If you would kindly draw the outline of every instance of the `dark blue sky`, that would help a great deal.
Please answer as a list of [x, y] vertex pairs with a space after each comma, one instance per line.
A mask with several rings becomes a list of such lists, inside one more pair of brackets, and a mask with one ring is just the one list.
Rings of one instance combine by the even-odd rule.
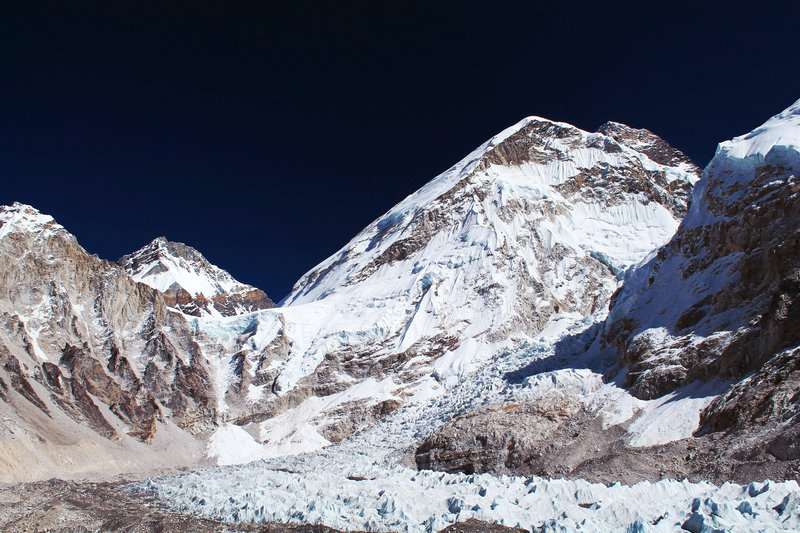
[[192, 245], [237, 278], [262, 288], [278, 301], [299, 276], [332, 253], [368, 223], [498, 131], [532, 113], [593, 130], [608, 119], [651, 129], [704, 165], [712, 155], [717, 142], [748, 131], [800, 98], [799, 2], [715, 3], [716, 7], [681, 7], [672, 3], [614, 3], [519, 2], [371, 2], [362, 4], [253, 2], [249, 7], [226, 7], [199, 2], [171, 3], [89, 2], [3, 2], [0, 8], [0, 64], [5, 79], [0, 86], [0, 204], [24, 201], [56, 217], [91, 252], [112, 260], [162, 235]]

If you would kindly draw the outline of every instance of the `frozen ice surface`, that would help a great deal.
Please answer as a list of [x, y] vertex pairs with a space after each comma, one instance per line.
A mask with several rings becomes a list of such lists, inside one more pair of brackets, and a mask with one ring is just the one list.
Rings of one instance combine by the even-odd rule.
[[[163, 502], [183, 512], [227, 521], [305, 523], [317, 523], [344, 530], [391, 531], [437, 531], [449, 524], [474, 518], [503, 525], [550, 531], [675, 531], [684, 524], [696, 531], [797, 530], [800, 526], [800, 489], [796, 482], [716, 485], [672, 480], [639, 483], [633, 486], [593, 484], [586, 481], [418, 471], [403, 465], [402, 459], [423, 437], [455, 415], [489, 403], [529, 399], [544, 395], [581, 393], [587, 403], [622, 405], [613, 423], [640, 416], [669, 421], [695, 410], [706, 389], [701, 386], [685, 391], [689, 404], [678, 397], [643, 403], [603, 379], [576, 359], [554, 362], [555, 368], [512, 385], [507, 379], [508, 373], [553, 356], [553, 339], [588, 327], [590, 320], [572, 320], [525, 345], [506, 351], [471, 377], [436, 397], [400, 408], [387, 419], [341, 443], [307, 454], [271, 458], [249, 464], [200, 470], [184, 475], [159, 478], [137, 485], [138, 490], [153, 491]], [[665, 435], [644, 432], [638, 438], [663, 440]], [[685, 436], [666, 433], [666, 439]]]
[[[799, 487], [795, 481], [780, 483], [763, 482], [744, 486], [728, 484], [719, 487], [706, 483], [666, 480], [654, 483], [642, 482], [632, 486], [594, 484], [579, 480], [570, 480], [481, 475], [452, 474], [413, 470], [403, 466], [379, 467], [358, 464], [357, 458], [316, 455], [282, 464], [260, 464], [214, 472], [197, 472], [178, 478], [147, 483], [146, 487], [183, 511], [224, 520], [264, 522], [274, 521], [323, 524], [344, 530], [355, 529], [373, 531], [436, 531], [454, 522], [474, 518], [508, 526], [549, 531], [676, 531], [688, 520], [701, 525], [695, 531], [727, 530], [752, 531], [795, 530], [800, 524], [796, 503]], [[796, 502], [791, 510], [780, 511], [783, 501]]]

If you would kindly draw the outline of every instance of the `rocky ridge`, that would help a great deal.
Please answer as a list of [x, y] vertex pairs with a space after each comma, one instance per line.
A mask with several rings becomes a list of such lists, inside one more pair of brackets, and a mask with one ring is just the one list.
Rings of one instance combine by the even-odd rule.
[[[798, 411], [797, 266], [797, 218], [800, 102], [748, 135], [723, 144], [687, 202], [695, 170], [683, 155], [649, 132], [609, 122], [597, 134], [532, 116], [500, 134], [373, 223], [341, 250], [301, 279], [281, 308], [256, 310], [178, 307], [168, 293], [134, 281], [122, 267], [91, 256], [54, 220], [21, 203], [0, 209], [0, 307], [5, 325], [0, 328], [0, 462], [12, 481], [23, 476], [72, 475], [111, 468], [122, 471], [213, 459], [228, 464], [313, 450], [340, 441], [324, 452], [149, 483], [145, 486], [199, 514], [246, 520], [308, 511], [340, 521], [341, 483], [378, 487], [387, 470], [409, 491], [418, 483], [440, 491], [440, 474], [411, 471], [396, 462], [414, 442], [416, 466], [464, 473], [491, 472], [631, 482], [676, 477], [714, 481], [797, 478], [800, 467], [795, 418]], [[745, 487], [725, 486], [713, 497], [739, 504], [698, 503], [675, 524], [752, 523], [752, 504], [775, 521], [797, 521], [797, 498], [780, 492], [755, 500], [772, 489], [751, 483]], [[475, 497], [473, 482], [487, 483], [504, 493], [515, 479], [471, 476], [448, 478], [480, 506], [452, 497], [432, 512], [430, 524], [500, 516], [484, 486]], [[142, 276], [160, 274], [161, 248], [199, 263], [189, 247], [157, 239], [149, 250], [122, 259]], [[261, 507], [252, 507], [254, 471], [270, 483], [313, 492], [308, 503], [280, 500], [279, 490], [257, 492]], [[379, 514], [368, 520], [394, 520], [412, 509], [380, 491]], [[235, 497], [185, 498], [208, 483], [230, 483]], [[572, 520], [603, 508], [596, 496], [584, 500], [573, 490]], [[668, 237], [688, 211], [675, 236], [655, 254], [649, 252]], [[707, 490], [684, 482], [678, 492]], [[181, 459], [162, 453], [178, 446]]]

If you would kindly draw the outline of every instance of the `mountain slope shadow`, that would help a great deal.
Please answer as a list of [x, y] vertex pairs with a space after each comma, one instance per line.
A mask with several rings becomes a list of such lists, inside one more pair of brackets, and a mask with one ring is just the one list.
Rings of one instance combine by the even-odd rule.
[[569, 369], [587, 369], [604, 375], [611, 370], [614, 365], [614, 354], [609, 350], [601, 348], [598, 344], [599, 336], [602, 330], [602, 322], [596, 322], [580, 332], [568, 335], [558, 340], [553, 346], [551, 355], [534, 360], [525, 366], [505, 373], [503, 378], [510, 385], [520, 385], [529, 377], [543, 373]]

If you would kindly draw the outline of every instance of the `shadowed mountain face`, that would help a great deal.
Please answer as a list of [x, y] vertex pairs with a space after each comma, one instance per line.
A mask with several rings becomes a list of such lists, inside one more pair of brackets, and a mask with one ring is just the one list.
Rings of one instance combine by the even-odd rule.
[[800, 101], [748, 134], [721, 144], [694, 191], [692, 208], [673, 239], [651, 261], [634, 271], [612, 303], [606, 340], [617, 347], [619, 363], [628, 368], [626, 382], [639, 397], [658, 397], [694, 380], [723, 379], [741, 380], [712, 402], [703, 413], [700, 425], [703, 431], [736, 433], [750, 448], [764, 449], [780, 460], [800, 458], [796, 442], [800, 432], [796, 415], [800, 410], [797, 392], [800, 333], [800, 136]]
[[[632, 531], [649, 524], [692, 529], [798, 522], [800, 505], [793, 482], [715, 486], [671, 481], [622, 488], [534, 477], [573, 477], [608, 483], [675, 478], [714, 482], [795, 479], [800, 471], [800, 335], [800, 184], [800, 101], [749, 134], [723, 143], [701, 178], [689, 159], [650, 132], [610, 122], [595, 133], [532, 116], [495, 136], [385, 214], [298, 281], [281, 307], [211, 264], [190, 247], [161, 238], [116, 264], [88, 255], [64, 228], [29, 206], [17, 204], [0, 210], [0, 481], [87, 476], [210, 464], [228, 465], [266, 459], [248, 466], [203, 470], [139, 485], [182, 510], [239, 521], [303, 519], [339, 527], [392, 528], [400, 523], [421, 529], [472, 518], [496, 520], [524, 516], [531, 528], [548, 527], [541, 514], [557, 512], [571, 530], [600, 519]], [[526, 481], [499, 476], [449, 476], [407, 468], [412, 457], [419, 469], [535, 475]], [[629, 506], [634, 493], [648, 504], [644, 511]], [[420, 493], [435, 503], [424, 509], [412, 500]]]
[[[648, 524], [695, 529], [799, 521], [795, 483], [716, 487], [677, 481], [613, 488], [577, 481], [446, 475], [407, 468], [411, 455], [420, 469], [574, 477], [607, 483], [682, 478], [714, 482], [793, 479], [800, 473], [800, 306], [800, 101], [749, 134], [723, 143], [700, 179], [690, 160], [650, 132], [610, 122], [595, 133], [532, 116], [498, 134], [386, 213], [299, 280], [281, 307], [273, 307], [264, 293], [235, 281], [189, 247], [160, 238], [116, 264], [88, 255], [65, 229], [29, 206], [0, 207], [0, 474], [7, 480], [148, 470], [178, 465], [257, 463], [148, 481], [143, 487], [184, 510], [237, 520], [330, 520], [331, 525], [390, 529], [413, 518], [418, 528], [470, 518], [514, 518], [523, 511], [536, 529], [543, 505], [576, 528], [602, 516], [633, 531]], [[438, 502], [433, 509], [405, 506], [417, 493]], [[631, 493], [648, 501], [645, 514], [630, 506]]]
[[800, 344], [800, 277], [800, 143], [800, 101], [749, 134], [721, 144], [694, 192], [692, 209], [668, 245], [659, 250], [657, 256], [634, 271], [612, 302], [605, 339], [617, 347], [620, 364], [628, 367], [627, 382], [637, 396], [651, 399], [697, 379], [737, 379], [761, 368], [777, 354]]

